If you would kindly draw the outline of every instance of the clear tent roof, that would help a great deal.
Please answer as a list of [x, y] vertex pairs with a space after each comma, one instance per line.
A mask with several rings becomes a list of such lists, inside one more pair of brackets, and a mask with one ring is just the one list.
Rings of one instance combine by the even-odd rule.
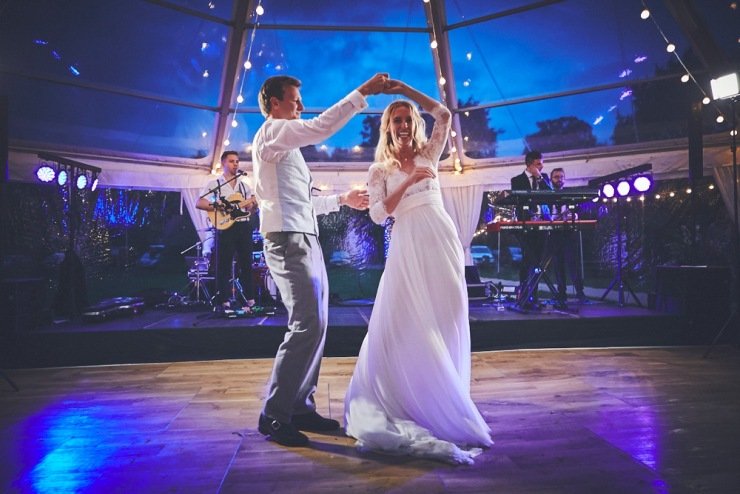
[[[40, 0], [10, 1], [0, 5], [0, 93], [9, 95], [9, 142], [37, 147], [87, 149], [104, 154], [160, 156], [174, 163], [193, 159], [207, 167], [224, 148], [238, 149], [248, 158], [249, 142], [262, 121], [255, 97], [264, 78], [287, 73], [303, 80], [302, 93], [307, 115], [323, 110], [376, 72], [386, 72], [445, 102], [459, 113], [459, 142], [468, 158], [516, 156], [552, 125], [585, 125], [590, 138], [561, 143], [561, 148], [617, 144], [619, 122], [637, 111], [636, 91], [642, 87], [644, 98], [651, 94], [648, 88], [669, 79], [675, 81], [685, 72], [683, 62], [699, 83], [687, 91], [700, 98], [709, 78], [740, 66], [739, 8], [730, 0], [430, 0], [351, 2], [336, 0], [129, 0]], [[366, 160], [368, 155], [352, 152], [365, 142], [361, 115], [321, 146], [313, 159]], [[368, 114], [378, 114], [392, 97], [371, 97]], [[656, 115], [654, 126], [670, 126], [676, 115]], [[642, 132], [631, 141], [644, 141], [664, 136], [659, 132]], [[646, 5], [653, 15], [645, 21], [639, 15]], [[666, 52], [667, 40], [676, 45], [675, 53]], [[687, 126], [677, 123], [678, 135]]]

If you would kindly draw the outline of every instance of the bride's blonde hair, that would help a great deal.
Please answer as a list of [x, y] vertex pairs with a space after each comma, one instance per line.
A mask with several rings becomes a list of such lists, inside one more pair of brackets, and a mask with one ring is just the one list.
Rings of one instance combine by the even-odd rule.
[[413, 124], [412, 133], [412, 145], [415, 151], [419, 151], [427, 141], [425, 131], [425, 122], [415, 105], [406, 100], [398, 100], [393, 102], [385, 109], [381, 118], [379, 137], [379, 141], [375, 153], [375, 162], [384, 164], [386, 168], [401, 167], [401, 163], [397, 157], [399, 149], [393, 138], [390, 128], [391, 116], [396, 109], [404, 106], [410, 109]]

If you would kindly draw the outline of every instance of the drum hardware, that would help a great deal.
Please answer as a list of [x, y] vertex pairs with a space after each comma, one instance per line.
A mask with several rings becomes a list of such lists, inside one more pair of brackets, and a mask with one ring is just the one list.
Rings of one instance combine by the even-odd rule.
[[[254, 286], [256, 287], [257, 295], [257, 306], [265, 308], [269, 302], [274, 306], [278, 305], [282, 305], [280, 294], [276, 284], [266, 265], [262, 263], [257, 263], [252, 265]], [[273, 312], [267, 314], [274, 314]]]
[[190, 305], [211, 305], [212, 296], [210, 294], [205, 282], [214, 280], [214, 276], [209, 276], [209, 267], [210, 263], [208, 258], [201, 255], [202, 251], [202, 242], [199, 241], [181, 252], [181, 254], [185, 254], [194, 248], [196, 249], [196, 257], [188, 259], [189, 263], [187, 275], [189, 282], [180, 292], [184, 295], [179, 295], [175, 292], [168, 303], [169, 306]]

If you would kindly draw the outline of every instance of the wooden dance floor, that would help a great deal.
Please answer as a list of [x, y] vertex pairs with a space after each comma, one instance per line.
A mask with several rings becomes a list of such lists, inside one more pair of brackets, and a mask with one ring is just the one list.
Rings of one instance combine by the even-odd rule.
[[[16, 392], [0, 378], [0, 491], [47, 493], [286, 493], [564, 493], [696, 493], [740, 492], [740, 350], [735, 346], [719, 346], [704, 360], [701, 347], [519, 350], [474, 353], [472, 395], [493, 431], [495, 445], [478, 457], [474, 466], [454, 466], [426, 460], [357, 453], [350, 438], [341, 435], [310, 434], [310, 448], [289, 449], [264, 440], [255, 428], [272, 359], [251, 359], [14, 370], [6, 372], [21, 390]], [[344, 395], [355, 361], [355, 357], [326, 357], [317, 394], [320, 412], [341, 419]]]

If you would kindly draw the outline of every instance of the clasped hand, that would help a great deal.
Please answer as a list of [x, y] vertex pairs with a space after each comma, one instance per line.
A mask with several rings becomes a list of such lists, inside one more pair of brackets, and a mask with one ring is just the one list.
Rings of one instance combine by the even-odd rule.
[[388, 73], [378, 73], [361, 85], [358, 89], [363, 95], [375, 95], [380, 93], [389, 94], [401, 94], [407, 86], [405, 83], [399, 80], [390, 79]]

